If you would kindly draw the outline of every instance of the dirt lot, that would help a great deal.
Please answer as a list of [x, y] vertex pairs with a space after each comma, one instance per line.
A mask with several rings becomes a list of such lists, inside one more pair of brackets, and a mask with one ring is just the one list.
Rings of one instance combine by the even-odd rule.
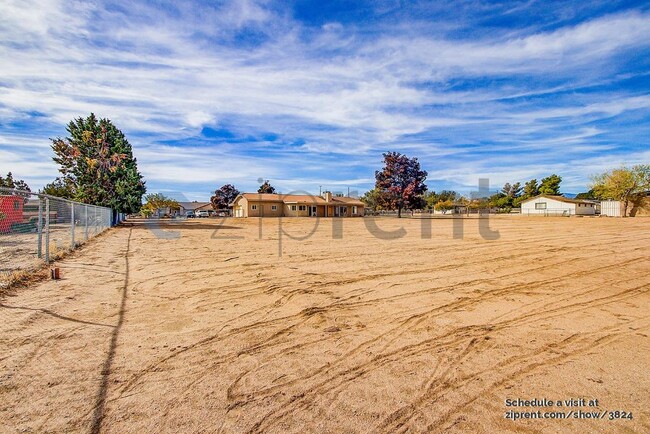
[[[491, 229], [500, 231], [497, 240], [482, 239], [477, 218], [464, 221], [464, 238], [455, 240], [452, 219], [432, 220], [430, 239], [418, 220], [378, 219], [375, 224], [385, 232], [403, 226], [405, 236], [378, 234], [368, 219], [327, 220], [275, 219], [226, 220], [218, 228], [215, 220], [197, 220], [157, 229], [138, 223], [115, 229], [60, 263], [63, 280], [40, 283], [3, 299], [0, 308], [0, 432], [279, 432], [476, 432], [650, 432], [650, 294], [650, 219], [544, 218], [490, 218]], [[561, 400], [585, 398], [585, 407], [505, 407], [506, 398]], [[575, 412], [566, 420], [507, 420], [503, 413], [509, 410]], [[580, 412], [606, 411], [604, 419], [576, 419]], [[633, 419], [609, 420], [611, 411], [631, 412]]]

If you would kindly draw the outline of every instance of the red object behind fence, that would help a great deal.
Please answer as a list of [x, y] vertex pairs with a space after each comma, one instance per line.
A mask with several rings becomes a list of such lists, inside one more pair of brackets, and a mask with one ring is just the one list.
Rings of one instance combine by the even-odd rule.
[[23, 219], [23, 212], [24, 198], [16, 195], [4, 195], [0, 197], [0, 233], [5, 233], [10, 232], [12, 224], [17, 223], [21, 223]]

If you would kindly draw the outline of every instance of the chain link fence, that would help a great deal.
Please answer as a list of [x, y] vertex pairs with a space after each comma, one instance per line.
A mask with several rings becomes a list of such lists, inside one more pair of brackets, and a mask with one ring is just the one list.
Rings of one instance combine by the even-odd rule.
[[37, 268], [54, 260], [110, 227], [112, 220], [112, 210], [108, 208], [85, 204], [46, 195], [5, 188], [0, 188], [0, 289], [10, 283], [17, 273]]

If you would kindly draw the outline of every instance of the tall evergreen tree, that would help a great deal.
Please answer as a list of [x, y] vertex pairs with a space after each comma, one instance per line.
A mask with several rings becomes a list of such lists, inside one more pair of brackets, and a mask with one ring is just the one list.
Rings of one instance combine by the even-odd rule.
[[507, 183], [506, 183], [501, 191], [502, 194], [510, 198], [514, 199], [520, 196], [522, 192], [521, 182], [517, 182], [513, 184]]
[[59, 171], [63, 176], [63, 181], [70, 184], [76, 200], [86, 203], [109, 207], [120, 213], [134, 213], [139, 210], [146, 190], [142, 175], [138, 172], [137, 161], [133, 155], [132, 148], [125, 136], [109, 119], [98, 119], [92, 113], [86, 118], [78, 118], [70, 122], [67, 127], [69, 136], [63, 139], [57, 138], [52, 140], [52, 148], [55, 154], [53, 160], [60, 165]]
[[539, 193], [549, 195], [561, 195], [560, 190], [560, 185], [562, 178], [555, 174], [554, 174], [542, 179], [539, 188]]
[[525, 183], [523, 190], [523, 197], [526, 198], [534, 197], [540, 194], [537, 179], [533, 179]]

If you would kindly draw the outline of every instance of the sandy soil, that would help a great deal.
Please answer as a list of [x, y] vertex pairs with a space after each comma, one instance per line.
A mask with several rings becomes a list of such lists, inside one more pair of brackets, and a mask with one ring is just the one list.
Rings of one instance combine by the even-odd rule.
[[[33, 270], [42, 266], [44, 262], [46, 235], [42, 234], [41, 246], [43, 258], [38, 258], [38, 234], [36, 229], [30, 229], [29, 232], [22, 232], [0, 233], [0, 290], [4, 287], [12, 272], [22, 270]], [[49, 252], [51, 258], [57, 258], [71, 250], [71, 230], [68, 224], [50, 224], [50, 247]], [[103, 228], [96, 226], [89, 226], [87, 233], [82, 225], [75, 230], [75, 238], [76, 244], [80, 244], [98, 235]]]
[[[500, 234], [496, 241], [481, 238], [477, 219], [465, 220], [463, 239], [454, 239], [452, 219], [431, 220], [431, 237], [422, 236], [420, 220], [377, 219], [313, 220], [306, 219], [195, 220], [154, 230], [139, 222], [113, 230], [61, 263], [63, 280], [42, 282], [4, 299], [0, 308], [0, 432], [96, 432], [119, 433], [166, 432], [333, 432], [488, 432], [650, 432], [650, 294], [650, 219], [492, 217], [489, 225]], [[598, 407], [518, 407], [516, 411], [606, 411], [605, 419], [507, 420], [505, 399], [598, 400]], [[367, 227], [374, 222], [385, 232], [403, 226], [405, 237], [380, 235]], [[609, 420], [609, 411], [631, 411], [633, 419]]]

